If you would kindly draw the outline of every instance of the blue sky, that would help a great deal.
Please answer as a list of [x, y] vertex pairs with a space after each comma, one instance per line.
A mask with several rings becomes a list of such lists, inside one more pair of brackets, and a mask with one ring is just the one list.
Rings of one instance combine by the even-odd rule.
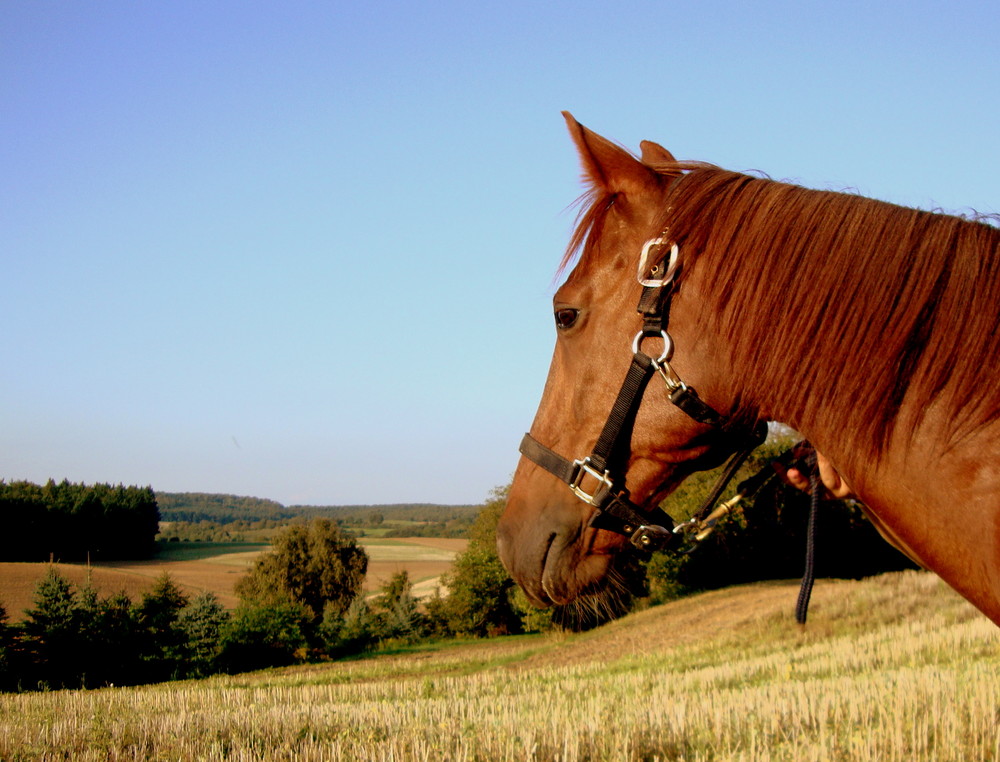
[[578, 164], [559, 112], [567, 108], [583, 123], [631, 148], [651, 138], [681, 157], [925, 208], [1000, 212], [1000, 99], [998, 94], [1000, 11], [983, 2], [547, 2], [56, 2], [11, 0], [0, 12], [0, 478], [148, 484], [158, 490], [225, 492], [307, 504], [416, 502], [477, 503], [511, 478], [518, 442], [534, 415], [551, 354], [553, 275], [574, 220], [571, 204], [580, 192]]

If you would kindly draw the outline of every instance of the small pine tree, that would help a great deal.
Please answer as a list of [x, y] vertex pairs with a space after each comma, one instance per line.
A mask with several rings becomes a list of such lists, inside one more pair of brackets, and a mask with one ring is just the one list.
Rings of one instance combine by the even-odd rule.
[[138, 611], [125, 591], [121, 590], [101, 600], [99, 604], [98, 623], [95, 629], [99, 639], [98, 648], [101, 667], [102, 684], [124, 685], [136, 683], [144, 679], [142, 668], [143, 647], [145, 642]]
[[76, 592], [71, 585], [54, 567], [50, 567], [45, 577], [38, 583], [34, 596], [34, 607], [26, 611], [24, 628], [40, 684], [56, 687], [75, 684], [79, 675], [78, 650], [80, 631]]
[[362, 651], [369, 647], [377, 640], [378, 623], [369, 605], [363, 596], [357, 596], [343, 615], [339, 615], [332, 607], [328, 610], [324, 628], [326, 634], [325, 641], [327, 652], [332, 656], [341, 656]]
[[213, 593], [207, 591], [200, 594], [179, 611], [176, 626], [178, 631], [183, 634], [185, 639], [183, 647], [185, 670], [188, 676], [201, 677], [216, 671], [216, 663], [221, 651], [220, 636], [229, 619], [229, 615]]
[[145, 637], [144, 658], [147, 668], [147, 679], [158, 680], [172, 679], [179, 674], [183, 664], [185, 635], [176, 625], [180, 611], [188, 604], [188, 598], [165, 571], [155, 582], [152, 588], [146, 592], [137, 608], [139, 623]]
[[395, 574], [383, 585], [380, 595], [374, 600], [372, 608], [376, 624], [376, 635], [379, 640], [400, 639], [416, 639], [424, 634], [424, 617], [419, 613], [417, 601], [412, 592], [412, 585], [407, 571], [403, 570]]

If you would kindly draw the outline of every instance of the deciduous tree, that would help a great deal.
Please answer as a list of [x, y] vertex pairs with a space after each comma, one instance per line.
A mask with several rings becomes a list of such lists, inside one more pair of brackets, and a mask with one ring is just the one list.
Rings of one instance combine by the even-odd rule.
[[334, 615], [342, 615], [361, 591], [368, 565], [368, 556], [351, 535], [343, 533], [335, 523], [325, 519], [315, 519], [307, 526], [292, 526], [273, 539], [271, 551], [260, 556], [251, 570], [237, 585], [236, 592], [244, 601], [263, 604], [293, 601], [304, 605], [308, 610], [311, 622], [317, 626], [327, 610]]

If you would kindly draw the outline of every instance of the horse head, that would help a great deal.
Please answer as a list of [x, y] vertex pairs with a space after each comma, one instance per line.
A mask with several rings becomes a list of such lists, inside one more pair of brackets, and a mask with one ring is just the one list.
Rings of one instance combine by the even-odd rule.
[[[685, 277], [684, 287], [670, 294], [669, 335], [646, 331], [636, 305], [645, 291], [636, 274], [641, 252], [649, 253], [648, 241], [659, 241], [653, 256], [661, 268], [668, 266], [663, 256], [672, 249], [666, 225], [670, 187], [682, 174], [682, 166], [660, 145], [643, 141], [640, 159], [564, 115], [578, 151], [589, 191], [562, 268], [575, 264], [553, 297], [556, 343], [549, 374], [529, 438], [571, 461], [582, 459], [594, 449], [616, 400], [622, 380], [639, 345], [654, 358], [669, 359], [671, 341], [677, 349], [676, 358], [667, 365], [672, 374], [700, 390], [705, 405], [726, 415], [732, 404], [726, 390], [725, 358], [713, 353], [712, 339], [699, 329], [699, 282]], [[733, 451], [731, 431], [695, 419], [672, 403], [662, 382], [652, 373], [651, 383], [624, 424], [626, 445], [620, 469], [625, 484], [601, 485], [601, 472], [580, 471], [575, 490], [531, 459], [521, 458], [498, 529], [498, 548], [504, 564], [532, 601], [540, 605], [563, 604], [602, 589], [615, 575], [616, 560], [629, 545], [627, 536], [594, 525], [595, 506], [585, 499], [604, 486], [626, 494], [641, 510], [653, 509], [691, 472], [715, 466]]]

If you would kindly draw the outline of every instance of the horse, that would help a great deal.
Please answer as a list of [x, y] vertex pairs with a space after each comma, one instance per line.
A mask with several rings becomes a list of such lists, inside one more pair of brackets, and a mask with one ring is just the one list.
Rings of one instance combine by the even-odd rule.
[[497, 550], [507, 570], [536, 606], [562, 605], [600, 593], [614, 583], [625, 550], [672, 532], [659, 504], [690, 474], [716, 466], [759, 434], [762, 422], [781, 421], [803, 435], [846, 480], [881, 533], [1000, 625], [1000, 266], [1000, 231], [993, 218], [917, 210], [849, 193], [810, 189], [701, 162], [679, 161], [661, 145], [644, 140], [637, 156], [563, 114], [581, 160], [586, 191], [559, 273], [568, 273], [552, 299], [556, 338], [550, 371], [497, 527]]

